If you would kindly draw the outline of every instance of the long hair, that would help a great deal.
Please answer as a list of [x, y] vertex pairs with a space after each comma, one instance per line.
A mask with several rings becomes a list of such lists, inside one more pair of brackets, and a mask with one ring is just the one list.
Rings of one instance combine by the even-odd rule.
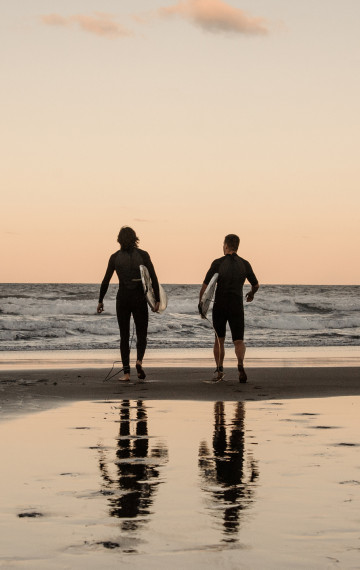
[[135, 231], [131, 228], [127, 226], [123, 226], [120, 230], [117, 240], [121, 247], [121, 250], [129, 250], [138, 247], [139, 238], [136, 235]]

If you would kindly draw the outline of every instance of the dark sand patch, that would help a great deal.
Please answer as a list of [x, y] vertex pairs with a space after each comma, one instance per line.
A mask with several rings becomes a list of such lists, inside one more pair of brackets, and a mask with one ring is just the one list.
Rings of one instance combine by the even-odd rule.
[[91, 368], [79, 370], [64, 369], [50, 370], [17, 370], [0, 372], [0, 414], [4, 418], [14, 414], [30, 413], [56, 406], [68, 400], [91, 400], [112, 401], [116, 398], [125, 396], [130, 399], [169, 400], [175, 399], [209, 401], [241, 401], [274, 400], [272, 406], [282, 406], [281, 400], [289, 398], [311, 398], [356, 395], [360, 395], [360, 369], [355, 367], [333, 368], [326, 367], [282, 368], [251, 368], [248, 372], [248, 384], [239, 384], [236, 369], [228, 371], [226, 382], [212, 383], [205, 383], [213, 372], [212, 368], [169, 368], [148, 368], [146, 381], [132, 381], [126, 385], [114, 379], [104, 382], [108, 369]]

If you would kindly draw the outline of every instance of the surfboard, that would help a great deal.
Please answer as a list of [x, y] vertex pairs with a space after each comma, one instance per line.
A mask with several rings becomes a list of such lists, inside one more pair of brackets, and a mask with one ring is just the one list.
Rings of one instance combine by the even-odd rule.
[[[146, 266], [140, 264], [140, 272], [142, 283], [146, 297], [148, 303], [152, 311], [155, 307], [156, 302], [151, 279], [149, 272]], [[160, 305], [158, 313], [162, 313], [166, 309], [167, 305], [167, 296], [161, 284], [159, 284], [160, 300]]]
[[219, 274], [215, 273], [211, 279], [205, 290], [200, 302], [200, 305], [203, 316], [206, 316], [207, 313], [211, 302], [213, 298], [215, 291]]

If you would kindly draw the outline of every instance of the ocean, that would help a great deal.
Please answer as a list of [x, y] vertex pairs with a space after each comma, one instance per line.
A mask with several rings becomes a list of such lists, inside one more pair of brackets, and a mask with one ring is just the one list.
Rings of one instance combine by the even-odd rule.
[[[119, 348], [119, 334], [115, 311], [116, 285], [110, 285], [105, 301], [105, 312], [99, 316], [96, 312], [99, 284], [0, 284], [0, 351], [90, 350]], [[245, 339], [248, 347], [283, 347], [360, 346], [360, 286], [263, 285], [252, 303], [245, 303]], [[200, 318], [197, 308], [200, 285], [163, 285], [168, 297], [168, 308], [162, 315], [150, 313], [148, 347], [156, 349], [191, 349], [212, 347], [214, 334], [210, 323]], [[231, 338], [228, 333], [226, 342], [230, 346]], [[245, 285], [244, 294], [249, 289]], [[211, 321], [211, 309], [208, 315]]]

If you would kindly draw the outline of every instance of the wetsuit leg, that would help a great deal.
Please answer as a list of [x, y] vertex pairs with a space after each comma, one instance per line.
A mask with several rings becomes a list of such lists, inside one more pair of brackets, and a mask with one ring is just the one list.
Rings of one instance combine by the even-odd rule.
[[213, 324], [214, 328], [219, 338], [224, 338], [226, 335], [226, 324], [228, 319], [226, 303], [219, 301], [215, 301], [213, 308], [212, 316]]
[[229, 325], [231, 331], [232, 337], [233, 342], [239, 340], [243, 341], [244, 337], [244, 310], [242, 300], [237, 298], [231, 298], [231, 311], [229, 307], [229, 313], [228, 317]]
[[221, 338], [225, 337], [226, 333], [226, 324], [229, 323], [233, 341], [239, 340], [243, 340], [244, 336], [244, 313], [242, 300], [237, 297], [239, 296], [229, 296], [225, 299], [220, 299], [219, 301], [215, 301], [213, 309], [213, 322], [214, 328], [218, 336]]
[[129, 295], [125, 292], [123, 292], [117, 296], [116, 305], [117, 318], [120, 332], [120, 350], [124, 371], [126, 373], [130, 371], [129, 362], [129, 358], [130, 350], [129, 346], [130, 332], [131, 305]]
[[142, 361], [144, 356], [147, 344], [148, 318], [148, 309], [147, 302], [142, 292], [134, 297], [134, 301], [132, 307], [132, 312], [135, 324], [136, 329], [137, 341], [137, 360]]

